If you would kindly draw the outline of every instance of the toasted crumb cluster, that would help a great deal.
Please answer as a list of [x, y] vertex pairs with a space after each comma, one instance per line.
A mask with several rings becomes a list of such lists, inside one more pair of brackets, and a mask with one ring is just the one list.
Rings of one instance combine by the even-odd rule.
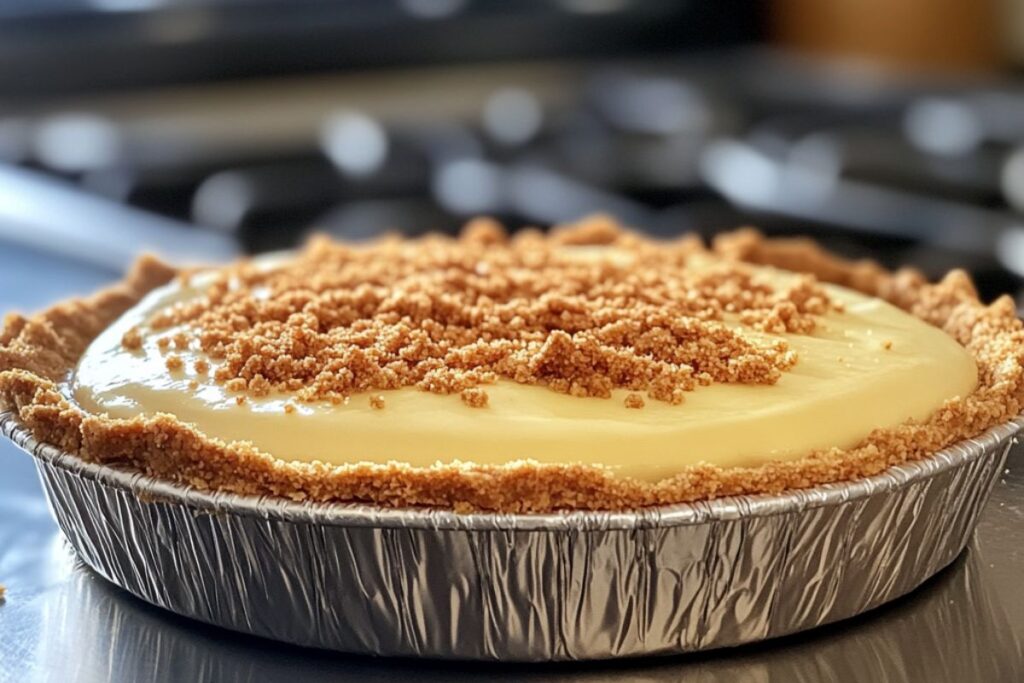
[[[247, 443], [218, 441], [166, 414], [119, 419], [84, 412], [61, 393], [59, 383], [75, 365], [91, 340], [149, 291], [173, 278], [176, 272], [151, 259], [141, 261], [119, 286], [83, 300], [72, 300], [31, 318], [9, 314], [0, 333], [0, 407], [12, 412], [36, 438], [89, 461], [116, 464], [190, 486], [245, 494], [282, 496], [297, 500], [366, 502], [387, 506], [419, 505], [467, 511], [540, 512], [564, 509], [616, 510], [754, 493], [770, 493], [871, 476], [897, 464], [924, 458], [1024, 412], [1024, 331], [1011, 298], [1004, 296], [987, 306], [980, 301], [967, 275], [956, 270], [934, 285], [912, 270], [889, 273], [871, 262], [845, 262], [802, 240], [768, 240], [747, 229], [718, 238], [712, 248], [718, 257], [738, 262], [765, 264], [805, 273], [882, 298], [947, 332], [971, 354], [978, 366], [978, 387], [971, 395], [951, 399], [927, 419], [875, 431], [851, 448], [822, 450], [799, 459], [750, 467], [688, 466], [673, 476], [654, 483], [618, 477], [597, 466], [538, 463], [526, 460], [499, 465], [452, 463], [418, 468], [399, 463], [332, 465], [281, 461]], [[559, 237], [565, 244], [619, 244], [626, 239], [615, 227], [598, 221]], [[489, 222], [478, 222], [467, 237], [481, 244], [506, 245], [508, 239]], [[370, 273], [367, 282], [372, 288], [382, 273]], [[227, 380], [248, 388], [249, 380], [237, 377]], [[693, 241], [679, 251], [704, 249]]]
[[440, 394], [460, 393], [467, 406], [486, 407], [487, 394], [477, 389], [501, 378], [582, 397], [609, 397], [616, 388], [645, 393], [648, 398], [678, 404], [693, 388], [714, 383], [773, 384], [797, 359], [784, 340], [758, 333], [811, 332], [819, 315], [838, 308], [812, 276], [797, 277], [785, 285], [772, 284], [741, 263], [693, 262], [704, 252], [691, 240], [655, 244], [598, 218], [547, 237], [529, 232], [511, 239], [493, 222], [474, 221], [459, 240], [437, 237], [414, 241], [389, 240], [360, 248], [318, 240], [294, 259], [270, 270], [246, 264], [224, 270], [207, 286], [203, 296], [179, 303], [155, 315], [149, 327], [180, 350], [193, 343], [217, 363], [214, 379], [259, 397], [276, 390], [290, 392], [303, 402], [335, 400], [358, 393], [413, 387]]
[[460, 395], [463, 402], [470, 407], [482, 408], [487, 406], [489, 402], [489, 396], [487, 392], [481, 388], [477, 387], [469, 387], [461, 391]]
[[624, 404], [627, 408], [636, 409], [644, 408], [645, 402], [643, 397], [637, 393], [629, 393], [624, 400]]
[[143, 340], [142, 334], [137, 327], [132, 327], [122, 336], [122, 344], [126, 349], [133, 350], [137, 350], [141, 349]]

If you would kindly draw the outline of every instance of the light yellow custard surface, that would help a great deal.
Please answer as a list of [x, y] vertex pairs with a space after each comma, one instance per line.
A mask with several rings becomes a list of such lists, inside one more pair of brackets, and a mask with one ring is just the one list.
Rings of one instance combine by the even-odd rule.
[[[400, 461], [414, 466], [456, 461], [496, 464], [519, 460], [602, 465], [623, 476], [656, 482], [700, 461], [721, 466], [747, 466], [800, 457], [816, 449], [853, 446], [873, 430], [928, 416], [950, 398], [968, 395], [978, 383], [975, 361], [949, 335], [884, 302], [840, 287], [826, 286], [831, 298], [845, 305], [845, 312], [826, 314], [812, 335], [782, 334], [799, 358], [775, 385], [715, 384], [688, 392], [684, 403], [678, 406], [648, 399], [643, 410], [624, 407], [625, 391], [616, 391], [611, 399], [571, 397], [542, 387], [503, 381], [487, 387], [489, 407], [468, 408], [457, 395], [443, 396], [412, 388], [383, 392], [387, 408], [372, 409], [367, 395], [356, 395], [343, 405], [294, 403], [295, 411], [285, 411], [290, 396], [251, 397], [242, 405], [208, 373], [200, 376], [191, 369], [200, 351], [173, 351], [184, 359], [185, 371], [169, 372], [155, 335], [146, 335], [142, 349], [130, 350], [121, 345], [122, 336], [133, 326], [144, 330], [151, 314], [171, 304], [202, 295], [200, 288], [173, 283], [154, 291], [97, 338], [81, 359], [70, 383], [74, 398], [84, 409], [118, 418], [168, 412], [210, 436], [227, 441], [246, 441], [282, 460], [333, 463]], [[762, 269], [766, 276], [784, 280], [792, 274]]]

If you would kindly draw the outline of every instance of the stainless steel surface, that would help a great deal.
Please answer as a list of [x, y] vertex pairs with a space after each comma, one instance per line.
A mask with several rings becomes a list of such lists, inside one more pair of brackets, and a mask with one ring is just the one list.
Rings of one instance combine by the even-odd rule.
[[198, 264], [224, 261], [238, 255], [239, 247], [228, 236], [200, 230], [187, 224], [95, 197], [65, 183], [34, 172], [0, 164], [0, 238], [95, 266], [120, 271], [126, 270], [138, 256], [145, 252], [157, 253], [172, 262]]
[[[857, 618], [795, 636], [746, 647], [691, 656], [581, 665], [545, 665], [446, 664], [349, 657], [279, 644], [204, 625], [149, 606], [107, 583], [74, 559], [48, 513], [30, 460], [0, 439], [0, 581], [9, 587], [8, 601], [0, 607], [0, 681], [209, 680], [463, 680], [822, 681], [1016, 681], [1024, 667], [1024, 594], [1018, 588], [1024, 565], [1024, 463], [1019, 452], [1012, 454], [1004, 475], [998, 481], [971, 548], [948, 569], [906, 598]], [[65, 271], [64, 278], [34, 281], [31, 289], [0, 288], [8, 298], [1, 303], [31, 308], [75, 290], [88, 291], [106, 276]], [[14, 276], [32, 282], [31, 273], [44, 270], [26, 254], [17, 254]], [[15, 255], [0, 242], [0, 256]]]

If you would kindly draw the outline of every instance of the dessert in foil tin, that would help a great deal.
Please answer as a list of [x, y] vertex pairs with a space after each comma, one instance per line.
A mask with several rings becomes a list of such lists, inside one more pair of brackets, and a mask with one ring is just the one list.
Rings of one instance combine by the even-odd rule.
[[543, 233], [529, 229], [510, 234], [487, 218], [470, 222], [458, 238], [436, 236], [341, 245], [319, 237], [294, 254], [254, 258], [219, 268], [176, 270], [151, 258], [142, 259], [121, 284], [91, 297], [64, 303], [33, 317], [7, 316], [0, 340], [0, 400], [39, 439], [90, 461], [113, 463], [197, 488], [307, 500], [438, 507], [462, 511], [543, 512], [568, 509], [620, 510], [756, 493], [772, 493], [868, 477], [900, 463], [917, 460], [1013, 418], [1024, 410], [1024, 331], [1009, 296], [983, 304], [965, 273], [956, 271], [934, 285], [910, 269], [892, 274], [872, 263], [840, 260], [805, 240], [767, 239], [750, 229], [722, 235], [709, 246], [692, 237], [657, 242], [599, 216]]

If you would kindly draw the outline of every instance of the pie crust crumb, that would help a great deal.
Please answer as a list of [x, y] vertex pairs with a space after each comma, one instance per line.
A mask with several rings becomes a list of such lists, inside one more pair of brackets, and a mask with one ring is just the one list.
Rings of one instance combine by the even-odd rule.
[[633, 409], [640, 409], [645, 406], [645, 402], [641, 394], [635, 393], [630, 393], [625, 397], [624, 402], [625, 407]]
[[483, 408], [488, 406], [489, 400], [489, 396], [487, 392], [481, 388], [477, 387], [470, 387], [463, 390], [460, 395], [463, 402], [467, 405], [474, 408]]
[[137, 350], [142, 347], [142, 336], [137, 327], [132, 327], [122, 336], [122, 344], [126, 349]]

